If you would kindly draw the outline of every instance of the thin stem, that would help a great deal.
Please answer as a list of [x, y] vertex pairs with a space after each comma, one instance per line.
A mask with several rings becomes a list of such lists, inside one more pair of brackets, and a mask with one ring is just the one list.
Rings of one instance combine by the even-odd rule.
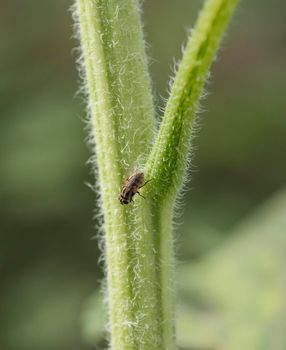
[[209, 69], [217, 51], [221, 39], [238, 0], [207, 0], [204, 6], [187, 45], [178, 71], [176, 75], [161, 126], [150, 155], [145, 166], [146, 179], [153, 179], [142, 191], [149, 200], [150, 214], [154, 220], [151, 224], [155, 229], [157, 254], [156, 259], [157, 272], [160, 283], [160, 298], [162, 317], [164, 324], [162, 335], [166, 349], [175, 349], [174, 340], [174, 266], [172, 224], [173, 210], [176, 196], [181, 186], [186, 168], [193, 121], [197, 105], [204, 85], [207, 78]]
[[187, 162], [194, 118], [196, 110], [206, 79], [207, 79], [210, 66], [216, 54], [219, 44], [233, 12], [237, 4], [238, 0], [207, 0], [200, 14], [197, 22], [185, 49], [185, 51], [173, 84], [157, 139], [156, 140], [149, 158], [146, 165], [146, 176], [155, 180], [150, 186], [150, 190], [154, 195], [154, 191], [160, 197], [167, 198], [170, 194], [173, 199], [182, 185]]

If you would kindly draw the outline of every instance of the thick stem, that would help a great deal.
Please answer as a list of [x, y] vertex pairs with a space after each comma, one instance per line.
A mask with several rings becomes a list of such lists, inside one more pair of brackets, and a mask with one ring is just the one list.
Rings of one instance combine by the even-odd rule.
[[[133, 0], [76, 0], [76, 8], [82, 53], [82, 63], [91, 116], [91, 135], [95, 140], [97, 163], [105, 232], [105, 253], [107, 276], [107, 294], [112, 350], [172, 350], [176, 349], [174, 333], [174, 309], [172, 215], [176, 194], [182, 182], [187, 158], [193, 117], [209, 68], [217, 49], [220, 39], [231, 16], [237, 0], [207, 0], [186, 50], [177, 74], [159, 133], [152, 149], [151, 144], [155, 121], [137, 1]], [[146, 180], [153, 179], [141, 190], [146, 193], [146, 201], [136, 196], [135, 203], [123, 206], [118, 202], [118, 197], [123, 179], [128, 173], [142, 167], [148, 157], [144, 172]]]
[[145, 207], [140, 210], [134, 205], [123, 206], [119, 203], [118, 198], [123, 179], [128, 175], [128, 171], [134, 171], [144, 160], [150, 149], [155, 121], [145, 54], [137, 2], [133, 0], [77, 0], [76, 4], [83, 61], [83, 66], [91, 116], [91, 133], [95, 140], [102, 207], [104, 216], [105, 252], [107, 279], [107, 296], [109, 315], [109, 325], [111, 336], [111, 346], [112, 350], [166, 349], [162, 342], [162, 325], [160, 295], [160, 283], [157, 279], [155, 257], [157, 249], [154, 245], [154, 230], [147, 224], [150, 220], [149, 208]]

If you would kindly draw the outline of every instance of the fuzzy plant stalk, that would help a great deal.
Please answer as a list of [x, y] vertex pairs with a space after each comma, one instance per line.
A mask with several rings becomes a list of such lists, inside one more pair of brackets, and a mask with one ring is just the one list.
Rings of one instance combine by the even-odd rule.
[[[208, 73], [222, 37], [238, 0], [206, 0], [186, 46], [182, 59], [172, 85], [169, 99], [158, 132], [157, 130], [140, 17], [140, 8], [137, 0], [76, 0], [74, 8], [77, 32], [80, 41], [81, 53], [79, 60], [80, 69], [88, 102], [90, 136], [94, 143], [95, 154], [94, 167], [96, 171], [101, 211], [103, 218], [102, 236], [107, 280], [106, 297], [108, 312], [108, 327], [110, 335], [110, 349], [115, 350], [176, 350], [174, 318], [174, 263], [172, 221], [175, 202], [183, 183], [188, 161], [190, 142], [195, 113]], [[142, 171], [149, 182], [141, 189], [145, 199], [135, 196], [132, 203], [121, 205], [118, 199], [124, 179], [136, 171]]]

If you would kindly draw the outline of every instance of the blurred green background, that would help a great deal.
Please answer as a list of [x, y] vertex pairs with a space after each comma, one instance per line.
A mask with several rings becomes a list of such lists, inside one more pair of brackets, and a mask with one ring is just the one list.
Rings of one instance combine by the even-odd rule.
[[[200, 129], [193, 143], [195, 154], [192, 164], [192, 181], [188, 183], [176, 232], [178, 267], [178, 334], [180, 346], [184, 349], [270, 350], [286, 349], [285, 327], [286, 323], [286, 163], [285, 159], [286, 143], [286, 23], [285, 19], [286, 3], [282, 0], [254, 0], [241, 2], [213, 69], [199, 122]], [[71, 1], [5, 0], [0, 3], [1, 80], [0, 157], [1, 220], [0, 251], [0, 350], [86, 350], [103, 347], [102, 309], [98, 293], [102, 272], [98, 259], [100, 255], [95, 238], [94, 195], [84, 182], [94, 182], [90, 167], [86, 163], [90, 155], [85, 142], [87, 135], [84, 129], [85, 108], [82, 99], [75, 96], [79, 83], [73, 50], [77, 43], [72, 37]], [[146, 0], [144, 4], [144, 20], [156, 106], [163, 106], [174, 61], [179, 59], [187, 31], [193, 24], [202, 0]], [[90, 314], [90, 304], [97, 311]]]

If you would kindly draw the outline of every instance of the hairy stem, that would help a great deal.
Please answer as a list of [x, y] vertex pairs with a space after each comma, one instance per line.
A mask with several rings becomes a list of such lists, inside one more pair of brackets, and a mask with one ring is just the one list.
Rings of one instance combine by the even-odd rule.
[[[237, 0], [207, 0], [186, 49], [175, 80], [160, 129], [153, 147], [151, 143], [154, 132], [155, 120], [137, 0], [76, 0], [75, 10], [77, 17], [82, 54], [81, 61], [91, 117], [91, 135], [95, 142], [98, 176], [104, 220], [105, 244], [105, 255], [107, 275], [107, 296], [112, 350], [172, 350], [176, 349], [174, 331], [174, 290], [172, 216], [176, 194], [181, 185], [186, 165], [194, 113], [210, 66]], [[152, 180], [141, 190], [146, 193], [146, 201], [137, 196], [134, 203], [123, 206], [117, 201], [123, 179], [138, 168], [145, 168], [145, 180]]]
[[144, 194], [149, 198], [150, 213], [153, 213], [153, 223], [157, 240], [156, 247], [157, 251], [156, 258], [156, 266], [158, 266], [158, 279], [160, 283], [160, 297], [162, 317], [165, 325], [162, 335], [166, 344], [170, 345], [165, 349], [172, 349], [173, 344], [174, 284], [172, 221], [173, 211], [176, 196], [181, 187], [186, 169], [193, 121], [197, 105], [208, 74], [209, 69], [217, 51], [221, 39], [238, 0], [207, 0], [201, 12], [198, 20], [187, 45], [172, 87], [170, 95], [159, 131], [150, 155], [145, 166], [146, 178], [152, 179], [148, 187], [144, 188]]
[[210, 66], [216, 54], [219, 44], [233, 12], [237, 4], [238, 0], [207, 0], [200, 14], [197, 22], [185, 49], [185, 51], [173, 84], [160, 129], [151, 153], [146, 165], [146, 176], [155, 180], [150, 187], [150, 191], [156, 192], [159, 197], [170, 198], [173, 200], [182, 184], [188, 156], [193, 123], [196, 110], [205, 82], [207, 78]]
[[144, 228], [134, 221], [134, 207], [130, 205], [125, 207], [119, 204], [118, 197], [123, 180], [126, 176], [143, 162], [150, 148], [155, 122], [149, 77], [147, 71], [147, 67], [137, 2], [133, 0], [77, 0], [75, 9], [77, 17], [82, 53], [82, 63], [91, 117], [91, 132], [95, 142], [99, 183], [104, 221], [105, 243], [105, 255], [107, 274], [107, 296], [112, 349], [146, 349], [157, 342], [159, 324], [157, 314], [160, 313], [157, 308], [156, 276], [153, 267], [154, 260], [153, 245], [150, 234], [145, 235]]

